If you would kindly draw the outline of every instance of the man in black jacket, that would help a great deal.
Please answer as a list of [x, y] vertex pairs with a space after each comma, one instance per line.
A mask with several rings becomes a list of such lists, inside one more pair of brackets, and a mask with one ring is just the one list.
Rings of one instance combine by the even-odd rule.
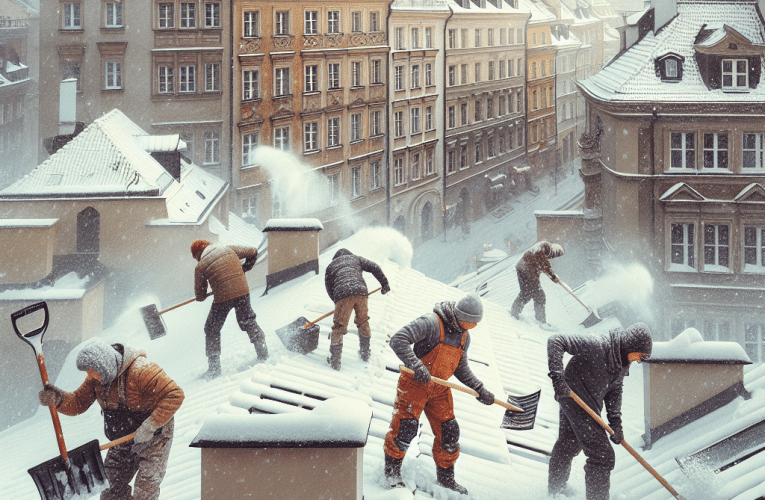
[[[631, 361], [640, 361], [650, 355], [652, 348], [652, 339], [648, 327], [642, 323], [636, 323], [625, 330], [620, 328], [612, 330], [607, 334], [582, 333], [565, 335], [551, 335], [548, 340], [548, 363], [556, 400], [560, 405], [560, 417], [559, 436], [553, 448], [549, 464], [548, 491], [550, 495], [565, 493], [573, 458], [582, 450], [587, 458], [585, 466], [586, 500], [609, 500], [610, 474], [615, 464], [615, 454], [607, 438], [608, 434], [593, 418], [570, 397], [571, 390], [599, 415], [605, 403], [608, 422], [614, 433], [610, 438], [615, 444], [620, 444], [624, 436], [621, 421], [621, 412], [623, 380], [627, 375]], [[573, 356], [564, 369], [563, 356], [566, 351]]]
[[368, 289], [362, 274], [365, 271], [371, 273], [381, 285], [381, 293], [386, 294], [390, 289], [388, 282], [379, 265], [365, 258], [356, 255], [344, 248], [337, 251], [325, 272], [325, 287], [328, 294], [335, 304], [330, 346], [330, 356], [327, 362], [336, 370], [340, 370], [343, 344], [343, 337], [346, 333], [351, 313], [355, 312], [354, 321], [358, 329], [360, 347], [359, 354], [363, 360], [367, 361], [370, 355], [370, 345], [371, 331], [369, 326], [368, 305]]

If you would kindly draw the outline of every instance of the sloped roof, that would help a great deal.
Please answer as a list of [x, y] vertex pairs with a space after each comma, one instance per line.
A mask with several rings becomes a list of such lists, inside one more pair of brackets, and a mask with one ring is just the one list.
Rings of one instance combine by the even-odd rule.
[[529, 20], [530, 23], [548, 22], [557, 20], [556, 16], [541, 2], [533, 0], [522, 0], [518, 3], [524, 10], [530, 12], [531, 16]]
[[[702, 80], [694, 54], [694, 42], [703, 26], [723, 22], [744, 36], [755, 45], [765, 43], [765, 29], [756, 8], [756, 2], [740, 1], [696, 2], [677, 1], [678, 16], [657, 33], [650, 33], [607, 66], [588, 79], [580, 82], [581, 87], [596, 98], [612, 101], [620, 101], [713, 102], [743, 102], [761, 101], [765, 96], [765, 85], [761, 84], [745, 93], [726, 93], [721, 90], [709, 90]], [[662, 82], [655, 72], [654, 59], [670, 50], [685, 57], [682, 81], [675, 83]]]

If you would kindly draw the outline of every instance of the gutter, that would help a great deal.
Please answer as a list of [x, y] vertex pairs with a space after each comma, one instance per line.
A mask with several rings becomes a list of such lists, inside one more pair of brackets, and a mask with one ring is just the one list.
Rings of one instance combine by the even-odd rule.
[[[233, 179], [233, 155], [234, 147], [233, 143], [234, 123], [234, 66], [235, 62], [234, 57], [233, 39], [234, 33], [234, 0], [231, 0], [229, 11], [229, 44], [230, 56], [229, 79], [229, 184], [232, 196], [235, 195]], [[236, 199], [234, 202], [238, 202]]]
[[390, 26], [390, 20], [393, 0], [390, 0], [388, 4], [388, 12], [386, 20], [386, 33], [388, 37], [388, 62], [386, 70], [386, 86], [387, 102], [385, 107], [386, 113], [386, 118], [385, 122], [386, 128], [385, 140], [383, 148], [386, 152], [385, 156], [385, 177], [386, 199], [386, 225], [391, 226], [391, 192], [390, 157], [391, 153], [390, 142], [390, 111], [392, 99], [390, 78], [392, 66], [392, 52]]
[[[444, 133], [444, 139], [448, 121], [446, 92], [447, 82], [447, 70], [446, 59], [448, 23], [454, 15], [452, 7], [447, 3], [450, 13], [445, 21], [442, 35], [443, 41], [443, 62], [442, 66], [443, 76], [442, 81], [444, 85], [443, 100], [443, 121], [442, 125]], [[442, 159], [443, 163], [442, 167], [443, 171], [442, 176], [442, 222], [444, 237], [444, 241], [446, 241], [446, 228], [447, 224], [446, 217], [447, 171], [447, 145], [444, 141], [443, 148], [444, 154]]]

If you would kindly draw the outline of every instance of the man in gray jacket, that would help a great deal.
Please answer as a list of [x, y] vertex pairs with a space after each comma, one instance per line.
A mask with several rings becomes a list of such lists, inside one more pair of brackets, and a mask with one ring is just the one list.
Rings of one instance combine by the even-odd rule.
[[[621, 412], [623, 380], [628, 374], [630, 363], [635, 361], [639, 362], [650, 355], [652, 348], [651, 333], [645, 324], [637, 323], [626, 329], [617, 328], [606, 334], [581, 333], [564, 335], [560, 334], [550, 336], [548, 340], [548, 365], [556, 400], [560, 405], [560, 417], [559, 436], [553, 448], [549, 464], [548, 491], [551, 496], [560, 493], [565, 494], [573, 458], [582, 450], [586, 454], [585, 475], [587, 500], [609, 500], [610, 474], [615, 464], [615, 454], [607, 438], [608, 434], [593, 418], [569, 396], [572, 391], [599, 415], [605, 403], [608, 422], [614, 433], [610, 438], [615, 444], [620, 444], [624, 436], [621, 421]], [[563, 355], [567, 352], [573, 356], [563, 370]]]
[[327, 362], [336, 370], [340, 370], [343, 344], [343, 338], [346, 333], [351, 313], [356, 312], [354, 321], [358, 329], [360, 349], [359, 354], [363, 360], [367, 361], [370, 355], [370, 347], [371, 331], [369, 326], [368, 305], [368, 289], [362, 274], [365, 271], [371, 273], [381, 285], [381, 293], [386, 294], [390, 289], [387, 279], [379, 265], [360, 256], [355, 255], [347, 249], [343, 248], [336, 252], [325, 273], [325, 287], [328, 294], [335, 304], [330, 345], [330, 356]]

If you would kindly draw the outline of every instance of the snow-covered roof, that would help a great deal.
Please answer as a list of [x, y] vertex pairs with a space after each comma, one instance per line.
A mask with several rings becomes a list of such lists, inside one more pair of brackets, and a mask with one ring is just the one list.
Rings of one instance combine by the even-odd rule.
[[404, 10], [419, 11], [440, 11], [449, 12], [449, 5], [448, 0], [395, 0], [391, 3], [390, 7], [392, 11], [400, 11]]
[[694, 328], [688, 328], [669, 342], [654, 342], [652, 352], [648, 362], [663, 363], [674, 363], [751, 364], [751, 360], [738, 342], [705, 342], [701, 334]]
[[464, 7], [462, 6], [454, 0], [446, 0], [448, 3], [448, 7], [455, 13], [462, 13], [467, 14], [471, 13], [478, 14], [482, 14], [502, 12], [509, 13], [528, 13], [528, 10], [521, 4], [518, 8], [514, 8], [505, 2], [505, 0], [498, 0], [498, 5], [495, 5], [491, 2], [487, 0], [484, 7], [480, 7], [471, 0], [462, 0], [465, 1], [470, 2], [469, 7]]
[[[699, 2], [677, 1], [677, 17], [657, 33], [650, 33], [590, 78], [579, 82], [583, 89], [595, 98], [612, 101], [681, 102], [732, 102], [750, 103], [765, 100], [765, 87], [762, 83], [747, 92], [738, 93], [709, 90], [704, 83], [695, 56], [694, 43], [703, 26], [723, 22], [755, 45], [765, 44], [765, 31], [754, 1], [733, 1]], [[685, 57], [681, 82], [663, 82], [655, 72], [654, 59], [670, 50]]]
[[302, 218], [288, 219], [279, 218], [275, 219], [269, 219], [264, 227], [263, 232], [278, 230], [303, 231], [322, 230], [323, 226], [319, 219], [313, 218]]
[[535, 0], [520, 0], [519, 5], [526, 11], [530, 12], [531, 16], [528, 23], [550, 22], [557, 20], [556, 16], [547, 7], [547, 6], [540, 2]]

